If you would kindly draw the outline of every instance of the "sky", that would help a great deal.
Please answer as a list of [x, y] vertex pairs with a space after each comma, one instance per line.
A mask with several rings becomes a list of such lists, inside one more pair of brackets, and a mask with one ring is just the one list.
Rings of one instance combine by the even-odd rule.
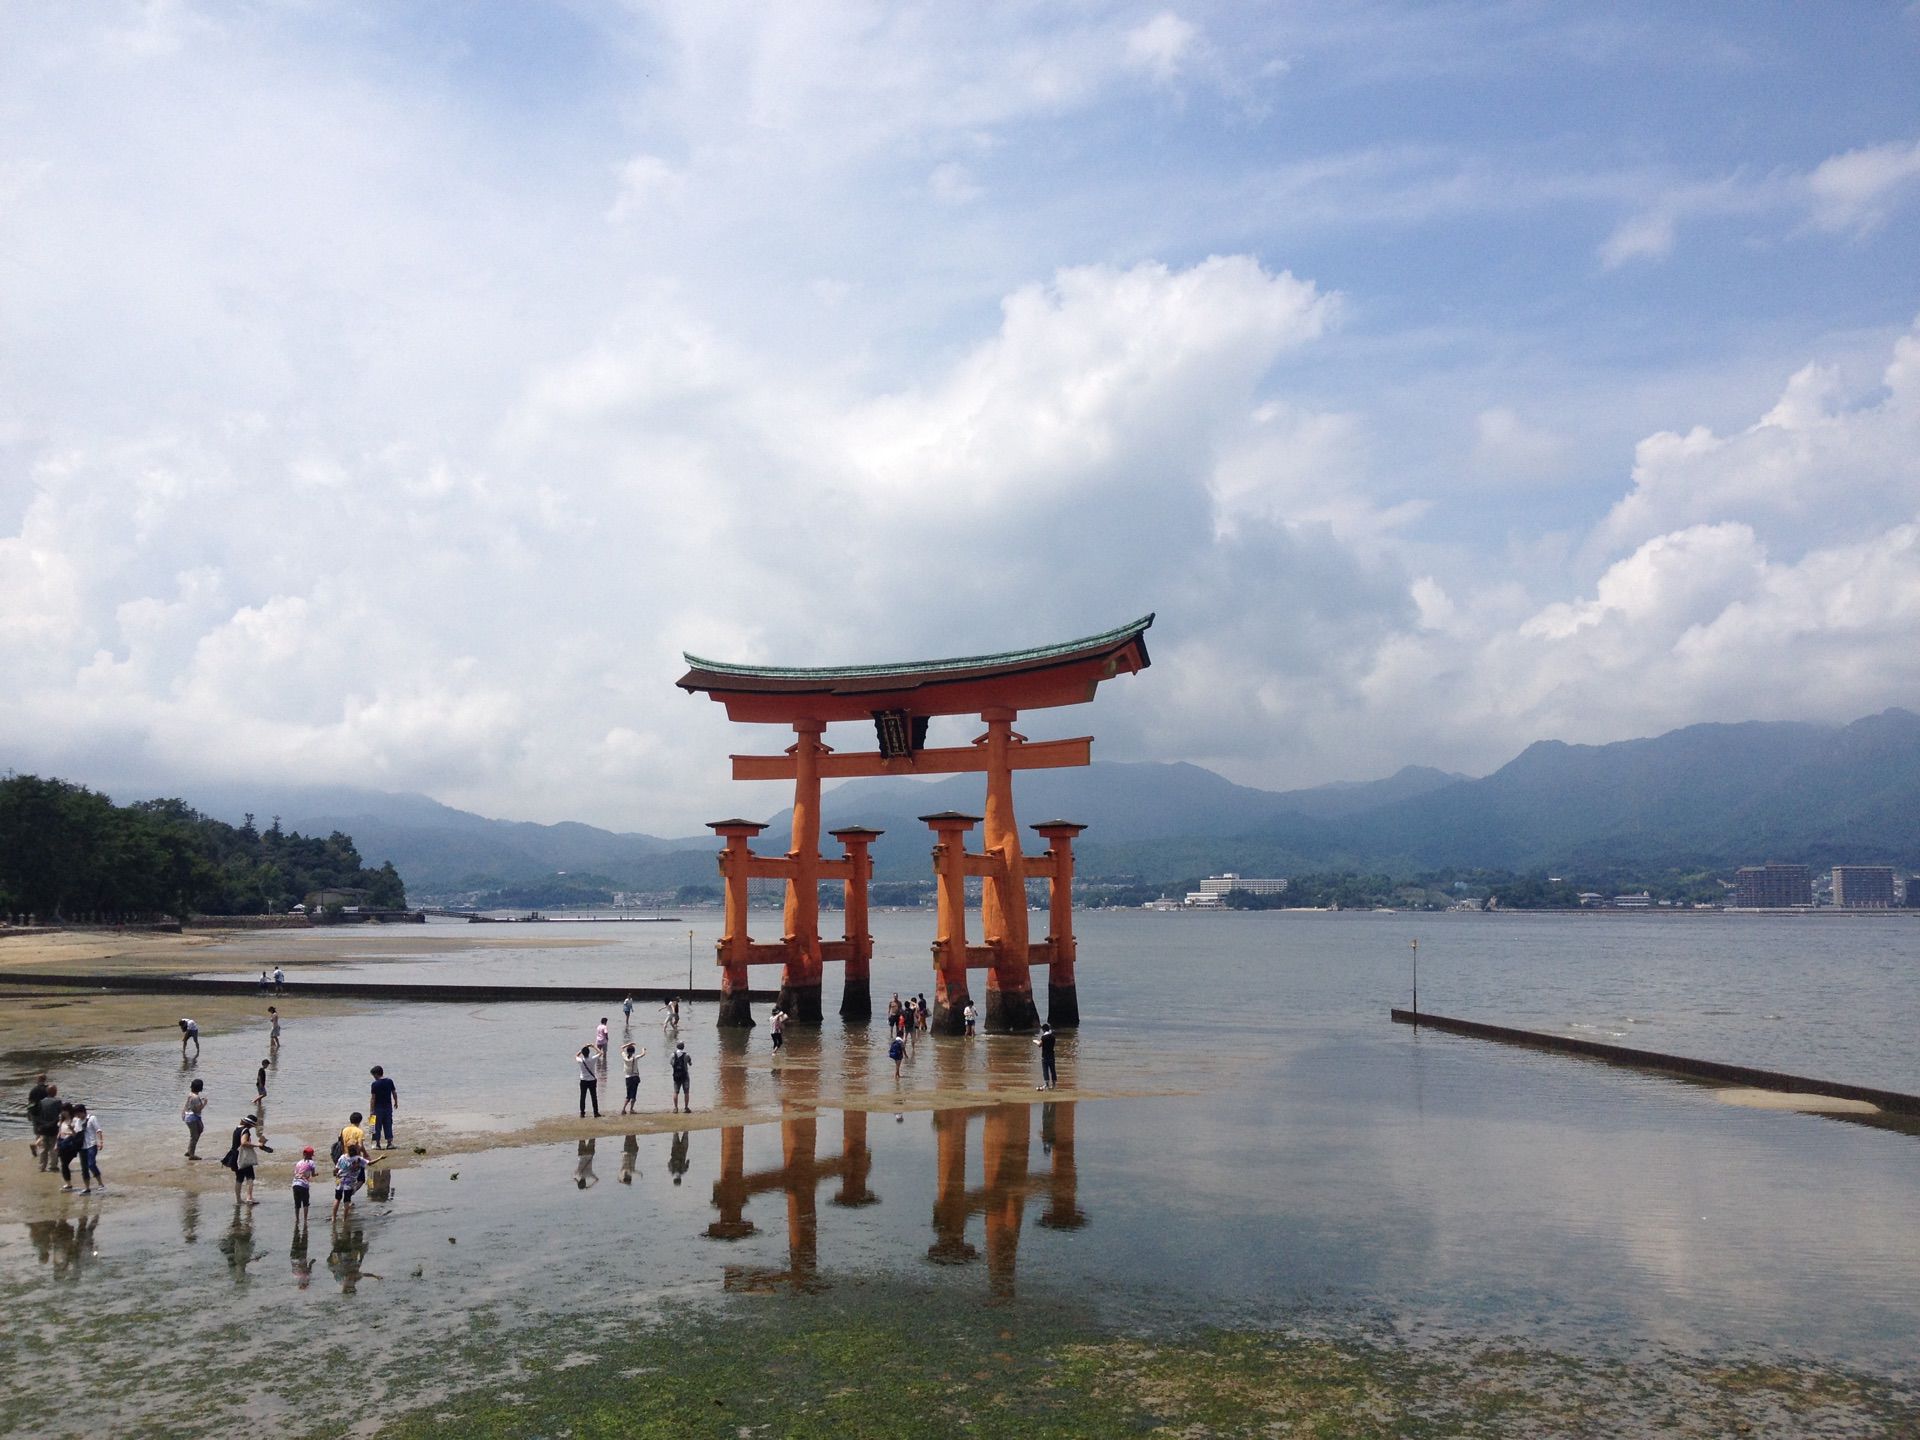
[[[125, 790], [236, 781], [413, 790], [492, 815], [682, 835], [717, 816], [779, 809], [777, 787], [732, 785], [724, 756], [790, 743], [675, 688], [683, 654], [801, 666], [975, 654], [1087, 635], [1155, 611], [1149, 671], [1103, 686], [1096, 704], [1021, 717], [1030, 737], [1095, 733], [1097, 759], [1191, 761], [1270, 789], [1378, 776], [1410, 762], [1484, 774], [1539, 738], [1598, 744], [1709, 720], [1844, 720], [1920, 700], [1920, 14], [1914, 4], [1024, 4], [212, 3], [0, 4], [0, 766]], [[962, 744], [979, 725], [945, 720], [934, 738]]]

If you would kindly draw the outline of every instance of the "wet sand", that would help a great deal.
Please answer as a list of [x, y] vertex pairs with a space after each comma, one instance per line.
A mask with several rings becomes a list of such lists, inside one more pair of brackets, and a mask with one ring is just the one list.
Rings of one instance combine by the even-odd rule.
[[1714, 1091], [1716, 1098], [1723, 1103], [1746, 1108], [1784, 1112], [1831, 1115], [1876, 1116], [1883, 1113], [1880, 1108], [1866, 1101], [1814, 1094], [1785, 1092], [1748, 1088], [1725, 1088]]
[[251, 931], [192, 930], [179, 934], [132, 931], [0, 931], [0, 969], [110, 975], [255, 972], [281, 966], [291, 973], [303, 968], [506, 948], [521, 950], [595, 948], [613, 941], [596, 937], [496, 937], [423, 933], [422, 927], [381, 926]]
[[[769, 1106], [700, 1109], [679, 1113], [651, 1109], [625, 1115], [604, 1111], [598, 1118], [563, 1114], [515, 1128], [491, 1132], [460, 1129], [401, 1117], [395, 1150], [378, 1152], [376, 1163], [399, 1172], [448, 1157], [596, 1139], [757, 1126], [852, 1110], [880, 1116], [1030, 1103], [1038, 1098], [1033, 1088], [1007, 1084], [976, 1090], [942, 1090], [848, 1095]], [[117, 1142], [110, 1130], [99, 1162], [109, 1184], [104, 1194], [228, 1194], [235, 1178], [217, 1162], [229, 1145], [230, 1124], [208, 1125], [197, 1161], [187, 1162], [177, 1142], [147, 1135]], [[0, 1153], [0, 1224], [60, 1217], [84, 1202], [78, 1192], [67, 1193], [29, 1157], [24, 1134]], [[324, 1146], [311, 1134], [278, 1139], [270, 1113], [266, 1136], [275, 1149], [260, 1158], [255, 1192], [262, 1202], [282, 1199], [302, 1143], [313, 1143], [323, 1172], [330, 1168]], [[1053, 1102], [1153, 1098], [1188, 1092], [1148, 1088], [1100, 1089], [1059, 1087], [1045, 1094]]]

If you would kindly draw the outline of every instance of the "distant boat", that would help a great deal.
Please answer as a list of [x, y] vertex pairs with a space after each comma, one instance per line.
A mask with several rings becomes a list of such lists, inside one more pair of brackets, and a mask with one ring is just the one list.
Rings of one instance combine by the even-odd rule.
[[549, 918], [537, 911], [534, 911], [522, 918], [521, 923], [547, 923]]

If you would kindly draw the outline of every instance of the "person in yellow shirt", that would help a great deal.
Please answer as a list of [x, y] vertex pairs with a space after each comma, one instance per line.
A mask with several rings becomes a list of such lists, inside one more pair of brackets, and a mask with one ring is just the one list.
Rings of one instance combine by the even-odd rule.
[[362, 1127], [363, 1117], [362, 1112], [352, 1112], [349, 1122], [340, 1132], [339, 1141], [340, 1153], [345, 1154], [353, 1146], [362, 1146], [364, 1154], [365, 1133]]

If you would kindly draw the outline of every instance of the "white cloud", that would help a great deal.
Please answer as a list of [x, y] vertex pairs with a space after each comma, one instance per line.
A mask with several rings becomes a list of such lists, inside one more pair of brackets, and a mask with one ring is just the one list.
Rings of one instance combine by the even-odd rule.
[[1807, 545], [1828, 537], [1859, 533], [1863, 524], [1920, 512], [1920, 331], [1919, 327], [1897, 340], [1878, 394], [1858, 402], [1845, 394], [1834, 371], [1816, 364], [1805, 367], [1789, 380], [1777, 402], [1752, 427], [1725, 437], [1699, 426], [1685, 434], [1662, 432], [1642, 440], [1636, 450], [1631, 491], [1614, 506], [1595, 536], [1608, 551], [1678, 527], [1724, 518], [1742, 520], [1782, 546]]
[[1194, 45], [1197, 34], [1196, 27], [1172, 12], [1162, 12], [1127, 33], [1125, 40], [1128, 63], [1149, 73], [1158, 83], [1168, 84], [1177, 78]]
[[1635, 260], [1648, 259], [1663, 259], [1671, 253], [1675, 240], [1675, 217], [1671, 210], [1663, 209], [1630, 217], [1619, 224], [1600, 247], [1599, 255], [1605, 268], [1614, 269]]
[[[1283, 784], [1380, 771], [1412, 758], [1474, 769], [1545, 733], [1611, 738], [1709, 714], [1876, 707], [1917, 696], [1894, 630], [1910, 603], [1920, 342], [1909, 335], [1870, 391], [1824, 351], [1770, 403], [1702, 404], [1702, 371], [1736, 392], [1756, 351], [1704, 348], [1691, 378], [1600, 431], [1513, 356], [1537, 352], [1492, 312], [1561, 312], [1592, 263], [1586, 232], [1528, 231], [1542, 286], [1420, 293], [1495, 221], [1601, 204], [1630, 215], [1607, 253], [1612, 264], [1667, 254], [1697, 215], [1808, 216], [1852, 234], [1901, 223], [1905, 151], [1877, 146], [1812, 170], [1678, 186], [1596, 156], [1434, 145], [1425, 126], [1313, 138], [1306, 110], [1349, 103], [1314, 26], [1253, 24], [1227, 7], [977, 11], [937, 5], [757, 8], [725, 4], [625, 12], [537, 6], [527, 22], [614, 30], [577, 73], [556, 43], [497, 69], [406, 12], [378, 6], [316, 46], [302, 7], [119, 9], [80, 24], [26, 6], [0, 55], [0, 675], [0, 764], [387, 783], [500, 813], [684, 832], [733, 799], [721, 756], [763, 742], [671, 688], [680, 651], [800, 662], [920, 656], [1058, 638], [1158, 608], [1152, 673], [1101, 695], [1103, 755], [1215, 760], [1246, 780]], [[1740, 637], [1785, 631], [1828, 689], [1768, 689]], [[1395, 81], [1432, 76], [1393, 27], [1361, 16], [1340, 44], [1394, 51]], [[1280, 52], [1305, 110], [1270, 126], [1251, 95]], [[1630, 312], [1622, 322], [1681, 344], [1688, 316]], [[1301, 240], [1317, 226], [1378, 236], [1337, 255]], [[1610, 338], [1569, 310], [1566, 347], [1604, 352]], [[1312, 276], [1363, 282], [1349, 303]], [[1567, 495], [1575, 467], [1609, 487]]]
[[1681, 222], [1716, 217], [1799, 217], [1821, 231], [1866, 234], [1884, 223], [1891, 211], [1920, 186], [1920, 140], [1888, 142], [1833, 155], [1803, 174], [1781, 168], [1760, 176], [1741, 172], [1706, 182], [1660, 185], [1638, 211], [1621, 220], [1597, 250], [1604, 268], [1612, 270], [1636, 261], [1663, 260], [1672, 254]]
[[1505, 481], [1544, 481], [1553, 479], [1566, 465], [1569, 450], [1565, 439], [1546, 428], [1525, 421], [1511, 408], [1499, 406], [1482, 410], [1475, 418], [1474, 466], [1483, 473]]
[[671, 203], [685, 191], [685, 177], [657, 155], [638, 155], [627, 160], [620, 168], [616, 196], [608, 211], [608, 220], [617, 223], [646, 215], [660, 205]]
[[1920, 185], [1920, 139], [1909, 143], [1895, 142], [1853, 150], [1824, 160], [1809, 176], [1806, 184], [1812, 196], [1814, 222], [1826, 230], [1867, 231], [1884, 221], [1889, 208]]
[[946, 162], [935, 167], [928, 177], [928, 190], [935, 200], [943, 205], [954, 206], [964, 205], [980, 199], [986, 192], [967, 167], [957, 162]]

